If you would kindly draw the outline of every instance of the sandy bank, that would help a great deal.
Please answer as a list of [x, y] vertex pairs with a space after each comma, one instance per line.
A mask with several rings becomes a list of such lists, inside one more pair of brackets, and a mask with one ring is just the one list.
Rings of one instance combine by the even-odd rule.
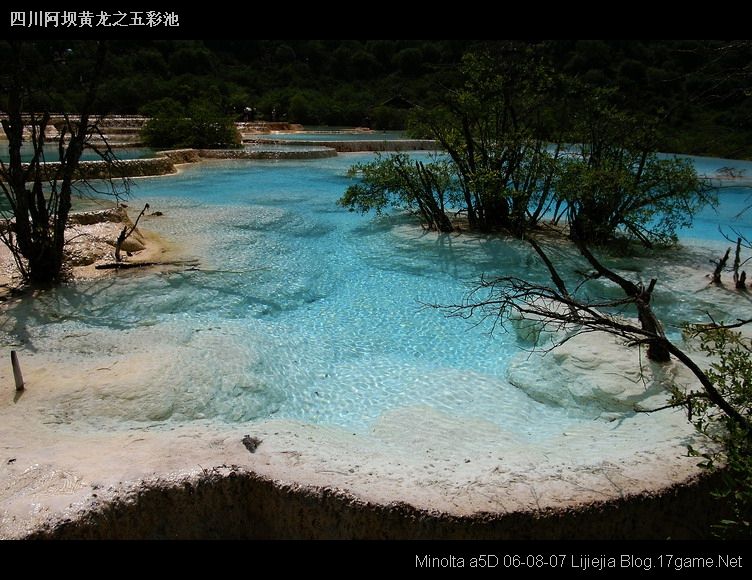
[[[90, 280], [113, 274], [111, 270], [99, 270], [95, 266], [113, 261], [116, 241], [123, 227], [133, 225], [126, 209], [122, 207], [71, 214], [66, 230], [66, 252], [71, 269], [71, 279], [76, 280]], [[122, 248], [122, 255], [125, 261], [136, 263], [144, 263], [170, 259], [173, 248], [170, 243], [154, 232], [138, 227], [125, 241]], [[0, 299], [7, 300], [13, 288], [22, 282], [10, 250], [4, 244], [0, 244]]]

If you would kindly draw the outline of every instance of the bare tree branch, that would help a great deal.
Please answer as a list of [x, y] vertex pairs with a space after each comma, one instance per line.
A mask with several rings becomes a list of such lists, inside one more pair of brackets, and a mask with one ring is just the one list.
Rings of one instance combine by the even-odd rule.
[[[553, 279], [558, 277], [561, 282], [554, 288], [511, 276], [488, 279], [483, 278], [475, 288], [469, 292], [460, 304], [432, 306], [441, 309], [449, 316], [492, 322], [492, 331], [498, 326], [505, 328], [510, 319], [521, 318], [535, 321], [541, 330], [554, 333], [550, 348], [559, 346], [575, 336], [590, 332], [604, 332], [623, 339], [629, 346], [647, 345], [649, 357], [651, 349], [665, 355], [667, 361], [672, 355], [697, 378], [703, 389], [701, 394], [684, 396], [677, 405], [685, 404], [691, 415], [693, 399], [705, 398], [718, 408], [736, 424], [752, 435], [752, 423], [724, 398], [704, 371], [681, 349], [666, 337], [658, 320], [650, 307], [650, 297], [656, 287], [656, 279], [652, 279], [647, 288], [634, 284], [603, 265], [584, 244], [578, 244], [581, 253], [595, 269], [597, 273], [622, 288], [627, 296], [623, 299], [592, 302], [569, 294], [554, 265], [539, 244], [531, 244], [546, 265]], [[626, 304], [637, 306], [639, 325], [608, 312]], [[734, 329], [752, 323], [752, 319], [741, 319], [729, 324], [720, 324], [712, 319], [705, 329]], [[704, 332], [699, 326], [696, 332]]]
[[131, 228], [123, 227], [123, 228], [116, 242], [115, 250], [114, 255], [116, 262], [122, 262], [120, 253], [122, 245], [125, 241], [135, 230], [141, 218], [150, 206], [147, 202], [144, 207], [137, 217], [137, 218]]

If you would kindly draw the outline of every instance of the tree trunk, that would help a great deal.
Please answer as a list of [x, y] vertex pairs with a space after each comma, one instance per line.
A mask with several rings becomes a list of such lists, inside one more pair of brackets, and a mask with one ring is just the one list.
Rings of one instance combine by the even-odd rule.
[[41, 162], [44, 158], [45, 130], [50, 118], [49, 112], [38, 114], [32, 111], [26, 114], [31, 127], [32, 160], [24, 167], [20, 152], [23, 141], [24, 121], [24, 98], [33, 86], [22, 55], [22, 44], [11, 41], [9, 81], [7, 91], [7, 118], [1, 121], [8, 140], [9, 162], [3, 166], [2, 189], [14, 215], [15, 245], [6, 241], [19, 266], [26, 260], [28, 268], [21, 267], [22, 273], [30, 283], [45, 286], [61, 280], [64, 276], [63, 265], [66, 226], [71, 206], [71, 196], [77, 168], [91, 130], [89, 116], [94, 106], [99, 75], [103, 67], [106, 50], [104, 43], [97, 43], [96, 64], [92, 67], [93, 77], [86, 91], [79, 118], [73, 123], [67, 118], [58, 141], [59, 165], [53, 178], [46, 175]]
[[741, 262], [741, 248], [742, 238], [738, 237], [737, 239], [733, 269], [733, 278], [735, 285], [736, 289], [743, 289], [744, 286], [743, 282], [740, 287], [740, 274], [739, 270]]
[[[635, 302], [638, 312], [638, 318], [641, 324], [642, 329], [654, 335], [660, 339], [665, 338], [660, 323], [653, 312], [650, 306], [650, 302], [652, 291], [656, 281], [654, 278], [647, 290], [642, 292]], [[655, 362], [665, 363], [670, 361], [670, 353], [665, 344], [665, 339], [648, 342], [647, 358]]]
[[45, 242], [36, 244], [35, 253], [28, 259], [29, 269], [29, 282], [37, 286], [45, 287], [61, 280], [63, 276], [62, 267], [62, 252], [59, 252], [51, 240], [45, 240]]
[[723, 257], [716, 263], [716, 267], [714, 270], [712, 278], [712, 283], [716, 285], [722, 285], [722, 280], [721, 278], [724, 267], [725, 268], [729, 258], [731, 248], [728, 248], [725, 253]]
[[656, 279], [652, 279], [648, 287], [638, 286], [607, 268], [600, 263], [581, 240], [577, 239], [575, 242], [580, 252], [596, 270], [598, 274], [610, 280], [621, 287], [627, 296], [633, 299], [638, 312], [638, 316], [642, 329], [656, 337], [655, 341], [648, 340], [648, 350], [647, 355], [649, 359], [655, 362], [665, 363], [670, 361], [670, 353], [665, 344], [666, 340], [661, 326], [650, 305], [652, 294], [656, 284]]

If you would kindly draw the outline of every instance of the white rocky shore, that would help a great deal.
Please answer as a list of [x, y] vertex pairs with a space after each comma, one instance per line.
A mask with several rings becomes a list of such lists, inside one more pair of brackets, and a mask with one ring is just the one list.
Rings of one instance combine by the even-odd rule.
[[[635, 415], [628, 410], [636, 402], [646, 406], [666, 399], [659, 386], [667, 372], [647, 368], [644, 383], [638, 376], [639, 354], [619, 347], [594, 334], [574, 339], [545, 362], [521, 352], [510, 369], [509, 380], [535, 397], [542, 397], [537, 386], [544, 381], [554, 381], [561, 391], [551, 404], [572, 405], [586, 397], [603, 403], [603, 414], [589, 423], [538, 442], [482, 420], [460, 419], [423, 406], [398, 409], [381, 416], [367, 434], [285, 420], [223, 425], [206, 421], [124, 424], [121, 430], [99, 429], [76, 420], [76, 408], [94, 396], [103, 408], [137, 406], [140, 414], [158, 420], [171, 405], [179, 404], [168, 384], [149, 380], [163, 360], [176, 356], [173, 346], [146, 352], [124, 346], [121, 353], [91, 351], [85, 365], [68, 363], [42, 351], [24, 355], [25, 392], [15, 395], [10, 365], [0, 365], [0, 385], [6, 386], [0, 400], [0, 538], [24, 537], [47, 522], [74, 519], [81, 510], [93, 509], [149, 485], [179, 485], [217, 468], [241, 469], [299, 489], [336, 489], [365, 503], [384, 505], [403, 503], [418, 509], [457, 517], [559, 509], [654, 492], [698, 476], [697, 458], [687, 457], [686, 443], [701, 444], [681, 410]], [[262, 441], [253, 454], [241, 442], [246, 434]], [[692, 380], [681, 367], [672, 366], [668, 373], [689, 384]]]
[[[545, 437], [518, 433], [488, 421], [450, 415], [428, 407], [403, 407], [383, 414], [364, 432], [281, 419], [225, 424], [211, 419], [176, 420], [174, 410], [187, 403], [169, 382], [169, 364], [193, 364], [210, 370], [209, 360], [218, 357], [233, 358], [233, 352], [219, 352], [208, 333], [195, 333], [181, 341], [154, 340], [159, 329], [144, 324], [107, 338], [72, 336], [69, 350], [45, 348], [45, 337], [21, 354], [27, 390], [16, 394], [9, 364], [0, 365], [0, 538], [20, 538], [49, 527], [131, 501], [150, 490], [188, 489], [215, 473], [225, 477], [243, 473], [270, 481], [308, 506], [290, 517], [288, 537], [296, 537], [295, 518], [306, 512], [316, 521], [318, 505], [333, 493], [343, 494], [358, 505], [417, 510], [421, 513], [463, 520], [470, 538], [477, 523], [522, 514], [507, 534], [513, 536], [549, 513], [633, 499], [640, 506], [643, 499], [696, 479], [701, 473], [697, 458], [688, 456], [687, 444], [702, 448], [703, 443], [681, 409], [634, 414], [635, 404], [647, 409], [666, 403], [668, 381], [691, 388], [695, 379], [682, 365], [652, 366], [641, 352], [598, 334], [581, 335], [549, 354], [520, 352], [508, 367], [507, 381], [535, 400], [566, 409], [584, 406], [594, 409], [593, 418]], [[71, 250], [80, 256], [76, 275], [102, 275], [93, 269], [98, 260], [109, 260], [121, 223], [94, 220], [98, 223], [73, 225]], [[706, 288], [716, 303], [732, 299], [725, 289], [709, 288], [701, 273], [681, 270], [675, 283]], [[151, 260], [166, 250], [158, 237], [142, 232], [131, 258]], [[350, 529], [344, 523], [309, 537], [369, 537], [367, 531]], [[180, 533], [159, 531], [151, 519], [139, 530], [130, 527], [129, 537], [171, 537]], [[269, 497], [229, 497], [222, 500], [236, 506], [275, 504]], [[165, 500], [159, 509], [183, 511], [192, 509]], [[33, 322], [5, 316], [2, 324], [21, 326]], [[105, 423], [105, 418], [130, 415], [135, 420]], [[242, 442], [247, 435], [261, 442], [252, 450]], [[530, 326], [522, 324], [516, 330], [529, 338]]]

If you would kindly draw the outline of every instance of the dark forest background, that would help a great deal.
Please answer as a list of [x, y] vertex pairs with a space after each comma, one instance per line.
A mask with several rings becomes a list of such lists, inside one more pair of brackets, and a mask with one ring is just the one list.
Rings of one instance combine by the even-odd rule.
[[[553, 70], [592, 86], [613, 89], [621, 107], [632, 112], [665, 118], [661, 148], [666, 151], [734, 157], [752, 157], [752, 42], [727, 40], [552, 40], [506, 41], [459, 40], [146, 40], [111, 41], [100, 105], [110, 114], [155, 114], [167, 110], [190, 110], [198, 104], [241, 119], [246, 107], [253, 109], [256, 120], [282, 120], [309, 125], [354, 126], [366, 125], [376, 129], [404, 129], [408, 124], [411, 106], [431, 107], [459, 82], [458, 66], [464, 54], [490, 44], [509, 49], [515, 45], [532, 46]], [[55, 96], [59, 111], [75, 109], [77, 83], [70, 83], [71, 89]], [[50, 60], [65, 58], [66, 42], [47, 42]]]

